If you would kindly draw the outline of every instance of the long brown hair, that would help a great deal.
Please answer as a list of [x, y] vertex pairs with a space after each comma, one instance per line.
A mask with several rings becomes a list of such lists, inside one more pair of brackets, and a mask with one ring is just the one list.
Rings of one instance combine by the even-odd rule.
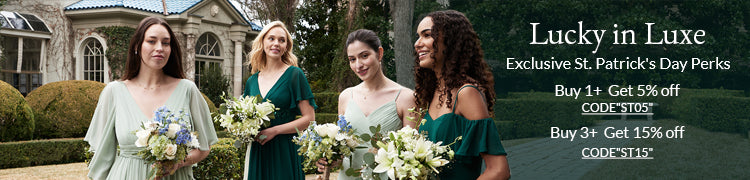
[[[434, 82], [439, 82], [435, 73], [432, 69], [419, 67], [419, 58], [415, 56], [415, 74], [416, 84], [415, 88], [416, 100], [415, 100], [418, 107], [426, 108], [433, 99], [433, 94], [439, 90], [439, 98], [441, 102], [446, 102], [448, 108], [452, 108], [453, 96], [451, 90], [458, 88], [466, 84], [475, 84], [483, 93], [488, 106], [488, 110], [492, 115], [495, 95], [494, 88], [494, 81], [491, 70], [483, 58], [483, 51], [481, 47], [481, 43], [468, 18], [460, 12], [453, 10], [430, 12], [427, 16], [431, 18], [433, 22], [431, 29], [431, 37], [436, 40], [433, 43], [433, 49], [441, 49], [444, 56], [442, 69], [440, 77], [444, 80], [446, 86], [438, 89]], [[433, 59], [435, 54], [431, 54]]]
[[163, 19], [156, 17], [147, 17], [140, 22], [133, 36], [130, 41], [125, 69], [125, 73], [121, 80], [129, 80], [138, 76], [142, 59], [136, 52], [140, 51], [142, 43], [143, 43], [146, 30], [153, 25], [159, 24], [166, 28], [170, 36], [170, 44], [171, 52], [166, 65], [161, 69], [166, 75], [181, 79], [185, 78], [185, 76], [182, 65], [182, 52], [178, 41], [174, 33], [168, 23]]
[[292, 66], [298, 66], [297, 57], [293, 53], [293, 44], [294, 42], [289, 32], [283, 22], [279, 21], [275, 21], [265, 26], [259, 34], [254, 40], [252, 44], [252, 49], [250, 54], [248, 55], [250, 60], [249, 64], [252, 66], [251, 73], [253, 74], [264, 69], [267, 61], [266, 56], [264, 49], [264, 44], [263, 40], [269, 31], [275, 27], [279, 27], [283, 29], [286, 33], [287, 42], [286, 51], [282, 55], [281, 60], [285, 63]]

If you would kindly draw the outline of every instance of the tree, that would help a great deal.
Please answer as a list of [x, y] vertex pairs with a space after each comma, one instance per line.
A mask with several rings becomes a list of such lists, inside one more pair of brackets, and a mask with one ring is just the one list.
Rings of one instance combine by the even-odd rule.
[[394, 43], [395, 58], [396, 64], [396, 72], [397, 82], [402, 85], [413, 89], [415, 85], [413, 64], [414, 56], [414, 51], [412, 37], [413, 32], [412, 27], [412, 23], [415, 0], [389, 0], [394, 27], [393, 29], [394, 35], [393, 39]]
[[295, 12], [299, 3], [299, 0], [237, 0], [241, 4], [241, 8], [245, 13], [245, 14], [253, 16], [264, 24], [268, 24], [272, 21], [278, 20], [283, 22], [291, 32], [295, 31], [294, 25], [296, 21], [295, 16]]
[[350, 1], [342, 2], [334, 0], [310, 0], [302, 4], [297, 12], [297, 30], [295, 34], [295, 40], [298, 44], [297, 52], [295, 52], [300, 60], [300, 66], [307, 71], [313, 91], [339, 91], [356, 84], [360, 81], [349, 68], [344, 52], [346, 36], [353, 30], [363, 28], [375, 31], [380, 38], [385, 51], [383, 60], [385, 75], [393, 79], [394, 66], [391, 39], [388, 34], [390, 27], [390, 17], [388, 13], [389, 6], [386, 2], [374, 1]]

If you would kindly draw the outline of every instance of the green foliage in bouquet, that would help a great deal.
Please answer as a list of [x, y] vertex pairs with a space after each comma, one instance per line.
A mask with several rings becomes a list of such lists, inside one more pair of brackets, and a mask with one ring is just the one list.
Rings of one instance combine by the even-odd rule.
[[9, 84], [5, 83], [4, 81], [0, 81], [0, 98], [0, 110], [0, 142], [23, 140], [28, 140], [32, 139], [35, 126], [32, 109], [29, 106], [24, 98], [19, 91]]
[[[218, 112], [213, 114], [214, 123], [219, 123], [220, 126], [226, 128], [230, 135], [236, 139], [235, 145], [238, 149], [244, 146], [244, 143], [249, 143], [254, 140], [262, 127], [268, 127], [270, 124], [270, 119], [275, 119], [274, 111], [279, 110], [268, 100], [262, 102], [263, 98], [259, 95], [253, 96], [243, 96], [239, 98], [225, 99], [223, 93], [221, 97], [225, 103], [220, 104]], [[262, 139], [266, 138], [266, 136], [262, 135], [257, 138]]]

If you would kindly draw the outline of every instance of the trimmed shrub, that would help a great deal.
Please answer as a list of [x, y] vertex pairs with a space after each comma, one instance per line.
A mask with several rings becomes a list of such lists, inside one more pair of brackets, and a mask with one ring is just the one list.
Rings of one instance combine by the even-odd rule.
[[238, 150], [233, 144], [235, 140], [228, 138], [221, 138], [218, 142], [211, 147], [211, 152], [205, 159], [198, 163], [197, 167], [192, 168], [195, 179], [241, 179], [243, 175], [243, 168], [245, 149]]
[[675, 111], [679, 121], [711, 131], [715, 131], [746, 134], [748, 130], [745, 124], [748, 118], [750, 120], [750, 111], [746, 111], [750, 108], [750, 98], [741, 97], [703, 96], [680, 98], [675, 101]]
[[42, 165], [57, 164], [76, 162], [83, 162], [85, 159], [85, 149], [89, 145], [81, 138], [77, 138], [75, 139], [59, 139], [41, 140], [27, 141], [4, 143], [0, 143], [0, 158], [3, 159], [0, 163], [0, 169], [21, 167]]
[[230, 88], [231, 81], [228, 77], [224, 75], [222, 70], [220, 66], [216, 65], [205, 69], [205, 72], [202, 72], [202, 77], [201, 75], [199, 81], [200, 86], [200, 90], [206, 96], [213, 102], [217, 102], [217, 104], [212, 107], [216, 108], [216, 105], [223, 103], [221, 95], [223, 94], [226, 96], [232, 96]]
[[28, 140], [32, 139], [35, 126], [33, 112], [20, 92], [12, 86], [0, 80], [0, 142], [23, 140]]
[[604, 101], [597, 98], [580, 98], [576, 100], [569, 97], [554, 97], [554, 95], [549, 93], [539, 93], [521, 94], [509, 93], [509, 97], [513, 97], [513, 99], [497, 99], [494, 108], [495, 115], [494, 120], [503, 139], [510, 139], [531, 137], [548, 136], [550, 127], [558, 127], [562, 129], [576, 129], [585, 126], [593, 125], [594, 120], [600, 119], [602, 116], [581, 116], [581, 106], [583, 102], [595, 103]]
[[338, 114], [334, 113], [315, 113], [315, 120], [317, 124], [331, 123], [335, 123], [334, 124], [338, 121]]
[[316, 113], [338, 113], [338, 102], [339, 92], [323, 92], [319, 93], [314, 93], [314, 97], [316, 104], [317, 106], [318, 104], [318, 110], [317, 108]]
[[69, 80], [49, 83], [42, 86], [29, 93], [26, 99], [33, 110], [36, 124], [34, 133], [36, 138], [55, 138], [78, 137], [84, 137], [89, 125], [97, 104], [99, 96], [105, 84], [100, 82], [83, 80]]
[[211, 120], [213, 123], [215, 131], [217, 131], [217, 133], [220, 131], [224, 130], [224, 128], [220, 126], [220, 123], [213, 120], [214, 117], [217, 116], [218, 108], [217, 109], [215, 105], [210, 99], [210, 98], [201, 92], [201, 93], [207, 104], [211, 113]]

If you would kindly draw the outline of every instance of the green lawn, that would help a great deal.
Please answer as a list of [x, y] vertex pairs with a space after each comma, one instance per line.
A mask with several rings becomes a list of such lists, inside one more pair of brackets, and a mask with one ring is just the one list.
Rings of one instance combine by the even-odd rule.
[[[750, 179], [750, 141], [744, 135], [715, 132], [711, 132], [691, 126], [687, 126], [683, 139], [634, 139], [628, 147], [653, 147], [654, 151], [650, 156], [655, 158], [651, 160], [606, 160], [597, 168], [587, 173], [582, 179], [642, 179], [646, 178], [652, 179]], [[659, 120], [651, 126], [661, 127], [667, 129], [686, 124], [673, 120]]]

